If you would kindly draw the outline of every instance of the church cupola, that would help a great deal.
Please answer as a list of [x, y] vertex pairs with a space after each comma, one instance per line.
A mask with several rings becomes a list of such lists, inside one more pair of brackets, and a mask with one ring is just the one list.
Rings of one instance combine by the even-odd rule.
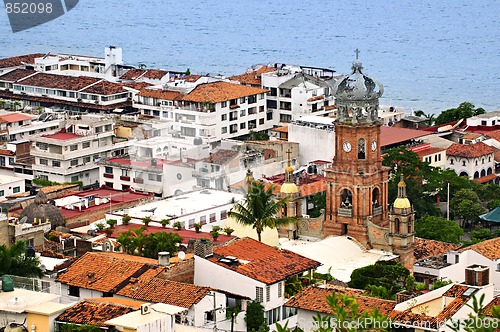
[[359, 51], [356, 49], [356, 59], [353, 63], [352, 68], [352, 74], [341, 77], [334, 86], [333, 91], [336, 98], [336, 104], [338, 109], [336, 122], [341, 124], [374, 123], [378, 123], [378, 111], [379, 99], [383, 93], [383, 86], [379, 83], [363, 73], [363, 67], [361, 61], [358, 60]]
[[398, 184], [398, 194], [396, 199], [394, 202], [393, 206], [394, 208], [403, 209], [409, 209], [411, 208], [411, 204], [409, 200], [406, 195], [406, 184], [404, 181], [403, 175], [401, 175], [400, 180]]
[[298, 193], [298, 188], [296, 184], [294, 182], [293, 171], [294, 171], [292, 167], [291, 166], [291, 162], [290, 157], [291, 151], [289, 150], [286, 152], [288, 155], [287, 167], [285, 169], [285, 179], [283, 184], [280, 189], [281, 194], [294, 194]]

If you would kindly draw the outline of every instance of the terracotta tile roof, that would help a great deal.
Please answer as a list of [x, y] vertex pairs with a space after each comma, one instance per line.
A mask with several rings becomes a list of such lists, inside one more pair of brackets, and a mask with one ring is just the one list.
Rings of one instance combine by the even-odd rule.
[[152, 86], [152, 84], [145, 82], [122, 82], [121, 84], [124, 86], [132, 88], [140, 91], [141, 90]]
[[496, 260], [500, 258], [500, 237], [495, 238], [483, 241], [465, 248], [462, 248], [458, 251], [463, 252], [468, 250], [472, 250], [478, 253], [491, 260]]
[[280, 127], [279, 127], [271, 129], [271, 131], [280, 132], [288, 133], [288, 126], [282, 126]]
[[135, 256], [117, 253], [93, 252], [88, 252], [78, 259], [63, 273], [58, 276], [57, 281], [72, 286], [104, 292], [116, 292], [124, 282], [131, 277], [137, 276], [141, 274], [151, 267], [157, 264], [156, 260]]
[[81, 92], [93, 94], [106, 95], [110, 95], [122, 93], [127, 92], [127, 90], [125, 90], [121, 84], [114, 83], [107, 81], [104, 80], [100, 82], [82, 90]]
[[332, 314], [333, 312], [327, 302], [326, 297], [335, 293], [345, 294], [356, 298], [360, 312], [369, 312], [376, 308], [383, 314], [388, 315], [394, 308], [397, 302], [366, 296], [364, 296], [365, 291], [354, 289], [331, 285], [326, 285], [326, 288], [309, 286], [305, 289], [287, 301], [285, 306], [316, 312], [327, 314]]
[[493, 300], [484, 307], [484, 312], [486, 316], [491, 316], [493, 307], [500, 307], [500, 296], [496, 296]]
[[97, 299], [86, 299], [77, 303], [76, 305], [66, 310], [56, 318], [56, 321], [79, 324], [90, 324], [100, 326], [104, 326], [106, 321], [140, 309], [140, 305], [144, 303], [142, 302], [111, 298], [102, 298]]
[[476, 178], [473, 180], [479, 183], [485, 183], [489, 181], [493, 180], [497, 178], [497, 175], [495, 174], [491, 174], [478, 178]]
[[319, 96], [315, 96], [307, 99], [307, 102], [311, 102], [320, 100], [324, 99], [324, 96], [320, 95]]
[[198, 81], [202, 76], [203, 75], [196, 75], [192, 74], [194, 75], [187, 75], [179, 78], [180, 80], [184, 80], [184, 81], [193, 83], [194, 82]]
[[5, 155], [10, 156], [14, 156], [16, 153], [12, 151], [3, 149], [0, 149], [0, 155], [7, 156]]
[[417, 151], [413, 151], [421, 158], [446, 150], [447, 149], [436, 147], [430, 147], [430, 148], [422, 150]]
[[461, 144], [455, 143], [450, 146], [446, 151], [446, 155], [463, 157], [468, 158], [473, 158], [483, 156], [494, 152], [494, 147], [489, 146], [482, 142], [479, 142], [475, 144]]
[[119, 78], [122, 80], [135, 80], [141, 76], [147, 71], [143, 69], [137, 69], [133, 68], [135, 69], [131, 69], [124, 74]]
[[251, 87], [239, 84], [224, 82], [214, 82], [212, 83], [205, 83], [199, 85], [187, 95], [183, 97], [183, 100], [194, 102], [205, 102], [216, 103], [224, 101], [227, 101], [238, 98], [245, 97], [262, 93], [265, 93], [269, 90]]
[[261, 75], [264, 73], [276, 71], [276, 70], [277, 69], [266, 66], [262, 66], [256, 70], [242, 74], [229, 77], [230, 80], [238, 81], [244, 84], [257, 85], [261, 86]]
[[36, 73], [37, 72], [33, 70], [21, 69], [16, 69], [14, 70], [9, 72], [5, 74], [0, 76], [0, 81], [9, 82], [15, 82], [28, 76], [32, 75]]
[[59, 75], [43, 73], [36, 73], [38, 74], [29, 77], [18, 82], [20, 84], [30, 86], [41, 87], [51, 89], [58, 89], [74, 91], [78, 91], [92, 84], [100, 81], [101, 79], [91, 77], [83, 76], [76, 77], [72, 76]]
[[132, 278], [128, 284], [116, 294], [119, 295], [154, 303], [163, 303], [188, 308], [202, 300], [211, 290], [211, 288], [199, 286], [167, 280], [161, 275], [165, 268], [161, 267], [157, 267], [149, 270], [137, 278]]
[[[318, 267], [321, 263], [297, 254], [287, 250], [280, 250], [250, 238], [243, 238], [239, 239], [235, 239], [213, 250], [214, 255], [206, 259], [214, 263], [231, 270], [269, 285], [278, 282], [287, 278]], [[228, 256], [236, 257], [239, 261], [239, 264], [228, 265], [218, 260]]]
[[59, 140], [68, 140], [80, 138], [82, 137], [78, 135], [73, 133], [63, 132], [59, 132], [54, 134], [43, 135], [43, 137], [48, 138]]
[[184, 96], [182, 93], [175, 91], [168, 90], [150, 89], [144, 89], [139, 92], [138, 96], [148, 97], [155, 98], [163, 100], [180, 100]]
[[144, 75], [143, 76], [143, 77], [153, 79], [160, 79], [164, 77], [166, 75], [168, 75], [168, 72], [164, 70], [152, 69], [148, 69]]
[[461, 245], [432, 240], [415, 237], [414, 242], [414, 254], [415, 260], [425, 259], [426, 258], [438, 256], [445, 254], [448, 250], [457, 250]]
[[500, 141], [500, 130], [494, 130], [496, 131], [492, 131], [486, 134], [489, 137], [498, 141], [499, 143]]
[[210, 154], [209, 157], [203, 159], [204, 162], [212, 164], [222, 165], [231, 160], [237, 156], [239, 152], [238, 151], [222, 149], [220, 149], [215, 152]]
[[16, 122], [28, 120], [32, 120], [32, 116], [26, 114], [15, 112], [11, 112], [13, 113], [8, 113], [0, 114], [0, 119], [5, 122], [11, 123]]
[[481, 133], [466, 133], [461, 137], [464, 139], [469, 139], [469, 140], [478, 138], [484, 135], [480, 134]]
[[442, 297], [449, 297], [454, 298], [437, 316], [428, 316], [424, 314], [416, 313], [412, 312], [412, 307], [404, 311], [393, 311], [389, 316], [393, 321], [403, 323], [412, 322], [415, 324], [421, 324], [425, 322], [427, 327], [437, 329], [443, 325], [461, 308], [467, 303], [471, 296], [462, 296], [469, 287], [464, 285], [455, 284], [442, 295]]
[[40, 53], [36, 53], [34, 54], [30, 54], [0, 59], [0, 68], [7, 68], [11, 67], [20, 66], [24, 63], [30, 64], [34, 64], [34, 60], [37, 58], [42, 57], [45, 55]]
[[423, 131], [405, 128], [383, 126], [381, 127], [380, 142], [381, 147], [392, 145], [398, 143], [403, 142], [420, 137], [428, 135], [430, 133]]
[[496, 162], [500, 162], [500, 149], [496, 149], [494, 153], [494, 159]]

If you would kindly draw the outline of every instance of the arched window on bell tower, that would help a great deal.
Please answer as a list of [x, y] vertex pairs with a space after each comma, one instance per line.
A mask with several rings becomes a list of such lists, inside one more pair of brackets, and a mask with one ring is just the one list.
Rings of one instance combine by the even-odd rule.
[[366, 159], [366, 142], [364, 138], [360, 138], [358, 141], [358, 159]]
[[341, 193], [341, 208], [352, 208], [352, 195], [351, 191], [347, 189], [343, 189]]
[[410, 216], [408, 219], [408, 223], [407, 228], [408, 234], [411, 234], [413, 231], [412, 223], [412, 219]]
[[394, 223], [394, 233], [399, 234], [400, 232], [400, 220], [399, 218], [395, 218]]
[[372, 192], [372, 201], [373, 207], [377, 207], [381, 205], [380, 204], [379, 197], [380, 193], [378, 188], [374, 188]]

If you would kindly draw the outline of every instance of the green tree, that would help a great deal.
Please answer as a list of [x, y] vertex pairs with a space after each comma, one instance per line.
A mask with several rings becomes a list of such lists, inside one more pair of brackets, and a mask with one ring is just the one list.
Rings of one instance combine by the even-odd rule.
[[11, 105], [13, 106], [13, 110], [16, 111], [18, 107], [21, 107], [22, 106], [21, 102], [17, 101], [16, 101]]
[[390, 167], [390, 175], [388, 197], [390, 203], [394, 202], [397, 196], [397, 185], [400, 180], [398, 174], [403, 174], [405, 178], [407, 195], [409, 199], [414, 207], [417, 218], [424, 215], [439, 215], [440, 212], [435, 203], [435, 196], [442, 184], [439, 175], [439, 171], [431, 166], [427, 163], [420, 160], [419, 156], [414, 152], [409, 150], [404, 147], [388, 149], [384, 155], [383, 164], [385, 166]]
[[5, 109], [7, 103], [8, 102], [2, 99], [0, 99], [0, 109]]
[[432, 216], [425, 216], [415, 221], [415, 234], [417, 237], [451, 243], [460, 243], [460, 240], [464, 233], [463, 229], [454, 221], [445, 219], [440, 217]]
[[456, 193], [450, 201], [450, 209], [456, 217], [460, 217], [467, 221], [474, 223], [479, 220], [479, 215], [483, 214], [485, 210], [481, 205], [479, 198], [477, 193], [470, 189], [461, 189]]
[[242, 202], [238, 202], [228, 214], [228, 216], [233, 218], [239, 223], [244, 225], [251, 226], [256, 230], [259, 242], [261, 239], [261, 234], [265, 228], [274, 228], [294, 222], [296, 218], [287, 217], [281, 218], [277, 218], [277, 215], [281, 208], [286, 205], [287, 199], [285, 198], [278, 199], [273, 195], [274, 186], [270, 186], [266, 191], [265, 184], [253, 181], [245, 198]]
[[269, 136], [266, 132], [262, 131], [257, 132], [253, 131], [251, 131], [250, 134], [250, 139], [253, 140], [269, 140]]
[[267, 327], [264, 314], [264, 308], [261, 303], [257, 302], [258, 301], [253, 301], [248, 304], [246, 313], [245, 320], [247, 327], [247, 332], [255, 331], [259, 331], [263, 327]]
[[314, 206], [310, 213], [310, 217], [315, 218], [320, 216], [321, 215], [321, 211], [322, 209], [326, 209], [326, 192], [319, 192], [319, 193], [312, 195], [309, 200], [309, 203], [312, 203]]
[[435, 124], [438, 125], [455, 121], [462, 119], [470, 118], [470, 117], [486, 113], [486, 111], [482, 108], [477, 108], [471, 103], [467, 102], [463, 102], [456, 108], [447, 109], [439, 114], [435, 121]]
[[145, 236], [143, 245], [142, 256], [150, 258], [157, 258], [159, 252], [168, 252], [173, 256], [178, 250], [178, 246], [182, 241], [182, 237], [177, 233], [156, 232], [158, 233], [152, 233], [146, 236]]
[[26, 255], [26, 250], [27, 246], [25, 241], [16, 241], [10, 248], [5, 245], [0, 245], [0, 276], [2, 275], [7, 274], [25, 277], [42, 277], [43, 273], [39, 266], [40, 262], [38, 258], [34, 257], [30, 257]]
[[384, 327], [389, 325], [389, 318], [383, 314], [375, 307], [368, 311], [361, 311], [355, 298], [346, 294], [343, 294], [338, 292], [327, 296], [327, 302], [332, 310], [332, 318], [318, 314], [313, 318], [319, 328], [316, 332], [325, 332], [340, 331], [344, 332], [369, 331], [390, 331]]
[[348, 283], [349, 287], [360, 289], [367, 289], [369, 285], [376, 286], [383, 286], [387, 291], [387, 299], [393, 299], [396, 293], [403, 289], [401, 284], [410, 274], [409, 270], [404, 267], [401, 263], [387, 262], [381, 261], [371, 265], [356, 269], [352, 272], [351, 279]]
[[419, 117], [423, 117], [426, 119], [424, 123], [429, 126], [432, 126], [434, 122], [435, 115], [433, 114], [427, 114], [421, 110], [418, 110], [414, 112], [414, 115]]
[[78, 325], [74, 323], [69, 323], [65, 324], [63, 323], [58, 325], [59, 327], [58, 331], [61, 332], [99, 332], [101, 331], [100, 327], [96, 325], [88, 324]]

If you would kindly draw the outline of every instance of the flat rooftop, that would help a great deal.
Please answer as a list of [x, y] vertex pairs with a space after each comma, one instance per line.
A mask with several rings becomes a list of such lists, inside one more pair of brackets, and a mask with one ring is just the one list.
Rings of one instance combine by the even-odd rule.
[[164, 199], [152, 201], [142, 205], [127, 209], [127, 214], [134, 218], [142, 218], [148, 216], [155, 220], [167, 219], [173, 216], [179, 217], [194, 213], [200, 212], [206, 210], [219, 206], [236, 203], [243, 198], [243, 194], [233, 193], [211, 189], [205, 189], [203, 190], [195, 191]]
[[350, 276], [355, 269], [369, 265], [371, 265], [380, 260], [391, 260], [398, 256], [390, 253], [377, 250], [364, 250], [346, 236], [331, 236], [319, 241], [313, 240], [310, 242], [306, 240], [296, 240], [280, 239], [281, 247], [306, 257], [313, 259], [322, 263], [322, 265], [316, 269], [320, 273], [329, 273], [336, 279], [346, 282], [350, 281]]

